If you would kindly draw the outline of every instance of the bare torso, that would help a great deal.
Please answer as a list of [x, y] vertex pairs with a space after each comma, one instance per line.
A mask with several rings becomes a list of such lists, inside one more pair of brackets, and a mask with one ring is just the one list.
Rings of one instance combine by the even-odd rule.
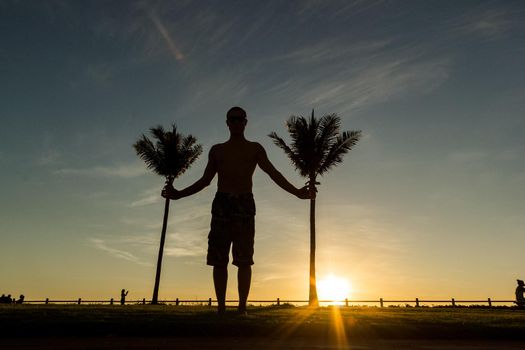
[[315, 198], [315, 194], [312, 194], [306, 186], [300, 189], [297, 188], [287, 181], [284, 177], [270, 162], [263, 147], [259, 143], [247, 141], [239, 131], [235, 135], [232, 131], [232, 136], [227, 142], [215, 145], [211, 148], [207, 165], [203, 175], [198, 181], [181, 191], [177, 191], [168, 183], [161, 193], [164, 198], [177, 199], [188, 196], [198, 192], [210, 184], [217, 173], [218, 175], [218, 192], [238, 194], [245, 193], [252, 193], [252, 179], [255, 168], [259, 166], [275, 183], [288, 192], [302, 199]]
[[210, 160], [214, 163], [218, 176], [218, 192], [235, 193], [252, 193], [252, 177], [255, 169], [258, 163], [259, 154], [262, 147], [258, 143], [245, 140], [230, 140], [221, 144], [214, 145], [210, 151]]

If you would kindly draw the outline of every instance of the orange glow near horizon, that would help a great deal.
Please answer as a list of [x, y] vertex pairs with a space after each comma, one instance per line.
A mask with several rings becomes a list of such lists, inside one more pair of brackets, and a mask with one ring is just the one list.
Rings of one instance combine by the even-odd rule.
[[333, 305], [337, 305], [342, 304], [345, 298], [350, 298], [350, 294], [352, 290], [351, 285], [348, 279], [340, 277], [331, 274], [319, 280], [317, 283], [318, 294], [319, 300], [332, 300], [329, 304]]

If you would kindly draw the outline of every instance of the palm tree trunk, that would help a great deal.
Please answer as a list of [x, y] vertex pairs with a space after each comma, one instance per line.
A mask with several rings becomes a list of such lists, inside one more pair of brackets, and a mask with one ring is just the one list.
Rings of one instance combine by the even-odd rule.
[[152, 299], [152, 304], [158, 304], [158, 294], [160, 281], [162, 261], [163, 255], [167, 225], [169, 209], [169, 204], [170, 200], [166, 197], [165, 204], [163, 223], [161, 234], [160, 244], [156, 272], [155, 282]]
[[[314, 307], [318, 307], [319, 305], [316, 286], [315, 261], [315, 252], [316, 248], [315, 235], [315, 199], [311, 199], [310, 202], [310, 267], [309, 290], [309, 306]], [[315, 184], [315, 180], [311, 183]]]

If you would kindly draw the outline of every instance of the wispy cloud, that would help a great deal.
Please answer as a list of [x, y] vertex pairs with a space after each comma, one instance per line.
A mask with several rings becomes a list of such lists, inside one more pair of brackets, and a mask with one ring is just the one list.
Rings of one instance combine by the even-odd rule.
[[253, 286], [262, 286], [274, 283], [278, 281], [284, 281], [289, 280], [298, 279], [303, 276], [304, 272], [307, 268], [306, 266], [301, 266], [299, 269], [297, 265], [291, 266], [283, 266], [283, 264], [271, 263], [265, 262], [267, 263], [261, 262], [260, 267], [261, 273], [258, 278], [253, 281]]
[[346, 111], [372, 104], [379, 103], [408, 94], [415, 94], [428, 93], [441, 85], [450, 76], [452, 59], [448, 57], [434, 58], [425, 60], [418, 57], [408, 56], [372, 61], [357, 68], [351, 68], [341, 71], [336, 75], [319, 79], [316, 84], [298, 99], [301, 104], [311, 106], [318, 106], [329, 105], [342, 111]]
[[[224, 101], [226, 95], [233, 105], [242, 100], [250, 93], [250, 80], [247, 74], [248, 68], [243, 65], [239, 66], [231, 69], [224, 69], [213, 73], [200, 76], [194, 81], [189, 82], [185, 92], [187, 104], [179, 111], [181, 115], [191, 114], [192, 106], [202, 104], [202, 101], [207, 101], [208, 104], [220, 103]], [[188, 113], [183, 109], [188, 109]], [[199, 72], [195, 74], [201, 75]]]
[[508, 17], [508, 13], [505, 11], [492, 9], [479, 13], [471, 13], [462, 18], [463, 23], [458, 24], [458, 29], [468, 33], [479, 35], [488, 40], [494, 40], [500, 38], [512, 29], [513, 23]]
[[181, 257], [185, 257], [204, 256], [206, 253], [206, 248], [205, 246], [201, 247], [188, 247], [190, 246], [182, 247], [178, 246], [180, 247], [174, 246], [176, 247], [167, 247], [165, 250], [165, 254], [168, 256]]
[[101, 250], [116, 258], [125, 260], [145, 266], [151, 266], [151, 263], [146, 262], [142, 260], [132, 253], [131, 252], [115, 248], [109, 246], [105, 240], [98, 238], [90, 238], [89, 241], [94, 248]]
[[380, 50], [386, 47], [392, 41], [387, 39], [383, 40], [374, 40], [357, 42], [350, 45], [341, 42], [340, 39], [333, 39], [331, 40], [326, 40], [318, 43], [297, 48], [288, 53], [271, 58], [271, 60], [280, 61], [290, 61], [296, 64], [312, 64], [329, 63], [339, 59], [343, 59], [347, 60], [351, 58], [360, 57]]
[[207, 247], [207, 240], [201, 235], [197, 235], [193, 232], [185, 233], [179, 231], [169, 235], [168, 237], [170, 244], [166, 247], [165, 251], [167, 256], [182, 257], [186, 257], [205, 256]]
[[[347, 113], [357, 109], [405, 96], [426, 94], [432, 92], [448, 80], [453, 70], [453, 55], [448, 53], [435, 54], [432, 46], [425, 43], [404, 43], [394, 36], [351, 42], [344, 37], [336, 36], [325, 40], [315, 41], [311, 44], [292, 46], [288, 52], [274, 52], [250, 65], [242, 65], [244, 74], [240, 77], [250, 93], [268, 97], [277, 96], [281, 105], [286, 104], [320, 108], [328, 107], [341, 113]], [[272, 76], [263, 76], [256, 82], [249, 78], [257, 75], [258, 66], [273, 72]], [[232, 73], [222, 70], [220, 74]], [[220, 81], [226, 80], [222, 76]]]
[[102, 12], [92, 28], [97, 35], [114, 38], [126, 42], [133, 43], [137, 60], [152, 60], [169, 54], [177, 61], [182, 61], [193, 54], [195, 50], [201, 52], [206, 49], [215, 52], [220, 49], [233, 38], [236, 32], [231, 27], [231, 19], [220, 15], [219, 6], [207, 5], [202, 5], [192, 2], [179, 1], [175, 2], [155, 2], [139, 0], [130, 2], [129, 6], [117, 16], [108, 13]]
[[50, 165], [57, 164], [62, 154], [58, 151], [53, 149], [49, 149], [39, 155], [36, 161], [38, 165]]
[[380, 4], [385, 2], [382, 0], [364, 0], [342, 1], [334, 1], [312, 0], [305, 0], [298, 3], [297, 10], [297, 14], [304, 16], [312, 15], [324, 10], [329, 13], [323, 13], [323, 15], [332, 18], [339, 16], [347, 16], [351, 15], [356, 16]]
[[162, 198], [160, 195], [160, 189], [157, 187], [150, 189], [142, 192], [139, 198], [129, 204], [130, 207], [138, 207], [145, 206], [153, 204], [160, 202]]
[[155, 258], [158, 251], [159, 237], [158, 227], [152, 229], [151, 225], [143, 221], [138, 220], [132, 225], [141, 227], [140, 233], [115, 234], [91, 237], [87, 238], [88, 244], [92, 247], [105, 252], [115, 258], [133, 262], [143, 266], [151, 266]]
[[159, 33], [163, 39], [168, 49], [176, 60], [181, 61], [184, 59], [184, 55], [182, 53], [176, 45], [168, 29], [161, 20], [157, 14], [153, 11], [149, 12], [149, 17], [154, 24]]
[[495, 149], [475, 149], [455, 150], [451, 152], [446, 156], [446, 160], [452, 165], [467, 164], [477, 164], [486, 167], [494, 167], [504, 162], [515, 162], [522, 158], [523, 158], [523, 149], [516, 147], [511, 148]]
[[142, 217], [137, 215], [135, 216], [123, 217], [119, 219], [120, 223], [130, 226], [128, 227], [133, 227], [146, 232], [155, 232], [160, 231], [161, 225], [162, 227], [162, 222], [158, 220], [158, 218], [153, 219], [148, 217]]
[[68, 175], [81, 176], [89, 176], [114, 177], [131, 178], [141, 176], [147, 174], [147, 170], [143, 164], [136, 162], [138, 163], [124, 164], [112, 166], [99, 166], [88, 168], [64, 168], [53, 171], [56, 175], [63, 175], [70, 176]]
[[[201, 257], [206, 255], [207, 235], [209, 231], [209, 224], [211, 215], [210, 210], [209, 196], [197, 195], [183, 201], [172, 201], [164, 251], [166, 256], [175, 257]], [[120, 217], [119, 222], [128, 226], [127, 232], [137, 232], [137, 234], [129, 234], [111, 238], [111, 244], [121, 247], [127, 247], [131, 250], [151, 254], [158, 249], [159, 239], [162, 223], [162, 217], [155, 215], [153, 220], [150, 216], [136, 216]], [[145, 196], [135, 207], [145, 204], [148, 200], [148, 192], [154, 192], [155, 197], [160, 199], [159, 189], [151, 189], [144, 192]]]

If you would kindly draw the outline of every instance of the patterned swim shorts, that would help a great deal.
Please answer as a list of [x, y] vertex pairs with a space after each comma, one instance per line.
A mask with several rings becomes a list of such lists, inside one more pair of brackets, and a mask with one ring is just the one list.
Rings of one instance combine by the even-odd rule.
[[255, 209], [255, 205], [252, 193], [236, 194], [217, 192], [212, 205], [212, 216], [210, 232], [208, 236], [208, 243], [207, 264], [214, 266], [225, 266], [228, 264], [230, 247], [232, 245], [233, 264], [237, 266], [247, 266], [255, 264], [253, 260], [255, 227], [254, 223]]

